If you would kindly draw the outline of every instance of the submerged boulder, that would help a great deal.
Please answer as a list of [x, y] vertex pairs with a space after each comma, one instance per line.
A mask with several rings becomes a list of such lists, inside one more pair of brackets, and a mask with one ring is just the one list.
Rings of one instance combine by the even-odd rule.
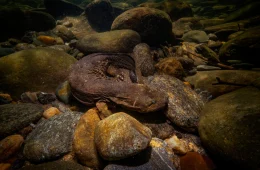
[[60, 51], [48, 48], [35, 48], [17, 52], [7, 56], [0, 58], [0, 89], [10, 94], [14, 97], [18, 98], [23, 92], [30, 91], [34, 91], [55, 92], [56, 87], [65, 80], [68, 75], [71, 66], [76, 60], [75, 58], [62, 51]]
[[76, 46], [81, 52], [86, 53], [96, 53], [100, 52], [105, 53], [127, 53], [132, 52], [133, 49], [135, 45], [139, 44], [141, 42], [140, 35], [136, 32], [132, 30], [113, 30], [115, 31], [111, 31], [102, 33], [98, 33], [87, 35], [82, 38], [78, 41]]
[[260, 97], [260, 93], [259, 89], [252, 87], [246, 87], [221, 96], [217, 98], [206, 104], [203, 110], [199, 123], [199, 133], [204, 146], [218, 159], [230, 162], [236, 165], [240, 165], [246, 169], [258, 169], [260, 165], [258, 158], [260, 157], [260, 147], [259, 143], [260, 135], [259, 133], [260, 129], [259, 123], [260, 119], [260, 109], [259, 105]]
[[142, 41], [150, 45], [157, 45], [161, 43], [163, 43], [167, 41], [169, 42], [173, 41], [172, 26], [172, 22], [168, 14], [163, 11], [156, 9], [144, 7], [137, 7], [139, 8], [134, 8], [126, 11], [117, 17], [113, 22], [111, 28], [113, 30], [127, 29], [131, 29], [139, 33], [141, 37]]

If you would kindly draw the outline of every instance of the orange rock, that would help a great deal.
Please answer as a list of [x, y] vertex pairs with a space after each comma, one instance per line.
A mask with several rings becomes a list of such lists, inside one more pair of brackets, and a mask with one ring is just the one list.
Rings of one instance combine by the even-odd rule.
[[44, 111], [43, 116], [44, 118], [48, 119], [52, 117], [61, 113], [56, 107], [50, 107], [50, 108]]
[[94, 132], [97, 125], [100, 120], [98, 113], [98, 110], [95, 108], [91, 109], [90, 109], [83, 115], [81, 117], [76, 128], [74, 136], [73, 146], [75, 153], [76, 156], [80, 163], [87, 166], [92, 168], [99, 169], [102, 167], [102, 163], [97, 151], [94, 140]]
[[185, 76], [185, 73], [183, 68], [181, 64], [178, 60], [173, 57], [168, 57], [166, 58], [165, 58], [159, 61], [155, 66], [156, 68], [159, 72], [174, 76], [175, 77], [181, 79]]
[[97, 102], [96, 105], [97, 108], [99, 112], [98, 112], [101, 119], [103, 119], [113, 114], [108, 108], [107, 104], [104, 102]]
[[183, 155], [180, 159], [180, 162], [181, 170], [210, 170], [214, 169], [214, 166], [212, 162], [208, 160], [211, 160], [208, 158], [205, 159], [203, 156], [198, 153], [194, 152], [188, 152], [184, 157]]
[[10, 136], [9, 136], [0, 141], [0, 161], [1, 161], [5, 160], [9, 158], [13, 155], [19, 150], [21, 146], [24, 141], [24, 138], [20, 135], [12, 135]]
[[0, 100], [2, 100], [6, 102], [7, 103], [11, 103], [12, 101], [12, 99], [10, 95], [8, 94], [0, 94]]
[[7, 163], [0, 163], [0, 170], [9, 170], [11, 166], [11, 164]]
[[56, 39], [55, 38], [50, 36], [41, 35], [37, 37], [38, 40], [47, 45], [52, 45], [56, 44]]

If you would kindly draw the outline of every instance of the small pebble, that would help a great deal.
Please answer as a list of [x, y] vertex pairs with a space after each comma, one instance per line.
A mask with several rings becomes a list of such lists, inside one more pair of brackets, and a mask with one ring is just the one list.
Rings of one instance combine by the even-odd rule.
[[48, 119], [52, 117], [61, 113], [56, 107], [50, 107], [50, 108], [44, 111], [43, 116], [44, 118]]

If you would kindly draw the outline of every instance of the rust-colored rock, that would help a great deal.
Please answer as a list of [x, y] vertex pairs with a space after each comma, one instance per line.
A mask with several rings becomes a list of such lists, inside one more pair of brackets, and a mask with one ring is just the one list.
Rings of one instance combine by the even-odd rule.
[[165, 58], [159, 61], [155, 66], [157, 68], [159, 72], [174, 76], [175, 77], [181, 79], [185, 76], [185, 73], [183, 68], [181, 64], [178, 60], [173, 57], [167, 57], [169, 58]]
[[21, 146], [24, 141], [24, 138], [20, 135], [12, 135], [10, 136], [9, 136], [0, 141], [0, 161], [1, 161], [5, 160], [9, 158], [13, 155], [19, 150]]
[[44, 118], [48, 119], [52, 117], [61, 113], [58, 109], [54, 107], [50, 107], [50, 108], [44, 111], [43, 116]]
[[73, 146], [76, 156], [80, 163], [89, 167], [98, 169], [102, 167], [102, 163], [100, 158], [97, 152], [94, 140], [94, 132], [97, 125], [100, 120], [99, 116], [98, 115], [98, 110], [95, 108], [89, 110], [83, 115], [81, 117], [76, 128], [74, 136]]
[[95, 141], [99, 154], [106, 160], [118, 160], [126, 158], [135, 155], [139, 153], [148, 147], [150, 140], [151, 142], [152, 133], [150, 129], [143, 125], [135, 119], [127, 114], [123, 112], [119, 112], [114, 114], [99, 122], [95, 130]]
[[213, 164], [209, 158], [201, 155], [199, 153], [193, 152], [188, 152], [184, 157], [183, 155], [180, 159], [180, 162], [181, 170], [211, 170], [215, 169], [214, 165]]

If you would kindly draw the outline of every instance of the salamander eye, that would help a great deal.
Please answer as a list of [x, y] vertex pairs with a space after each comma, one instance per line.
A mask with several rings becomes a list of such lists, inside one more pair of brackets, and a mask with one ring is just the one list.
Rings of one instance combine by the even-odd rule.
[[156, 104], [156, 100], [152, 100], [149, 105], [150, 106], [154, 104]]

